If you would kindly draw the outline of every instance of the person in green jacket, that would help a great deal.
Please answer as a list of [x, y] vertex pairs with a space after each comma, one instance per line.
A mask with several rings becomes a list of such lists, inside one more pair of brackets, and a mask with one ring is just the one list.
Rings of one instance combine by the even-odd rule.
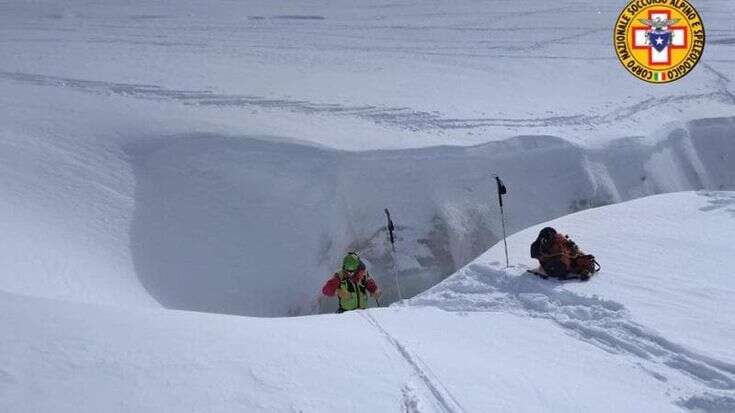
[[380, 295], [377, 284], [370, 276], [364, 264], [356, 252], [349, 252], [343, 259], [342, 269], [334, 274], [325, 284], [322, 289], [323, 294], [329, 297], [337, 296], [339, 303], [338, 313], [359, 309], [363, 309], [368, 308], [368, 295], [377, 301]]

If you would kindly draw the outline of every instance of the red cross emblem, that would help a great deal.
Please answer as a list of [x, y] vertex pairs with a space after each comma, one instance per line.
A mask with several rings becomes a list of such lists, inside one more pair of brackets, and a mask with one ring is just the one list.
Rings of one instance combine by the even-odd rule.
[[[632, 48], [640, 50], [648, 50], [648, 66], [664, 66], [671, 65], [672, 59], [672, 49], [687, 49], [689, 36], [688, 29], [686, 26], [667, 26], [664, 30], [670, 32], [672, 37], [669, 45], [660, 51], [656, 50], [650, 43], [648, 35], [651, 31], [651, 27], [641, 26], [632, 26], [631, 28], [633, 41]], [[649, 20], [653, 20], [657, 18], [667, 20], [671, 19], [671, 10], [648, 10]]]

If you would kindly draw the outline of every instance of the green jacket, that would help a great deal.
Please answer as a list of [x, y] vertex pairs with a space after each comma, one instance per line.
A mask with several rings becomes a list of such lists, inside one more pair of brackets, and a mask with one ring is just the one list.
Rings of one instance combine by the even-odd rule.
[[347, 292], [349, 296], [345, 299], [339, 298], [339, 312], [349, 311], [357, 309], [363, 309], [368, 308], [368, 302], [369, 294], [377, 292], [377, 285], [374, 280], [370, 277], [366, 269], [363, 267], [355, 273], [352, 277], [348, 277], [343, 271], [336, 272], [327, 282], [323, 288], [323, 293], [328, 296], [333, 296], [340, 290]]
[[354, 282], [350, 279], [341, 277], [339, 288], [350, 293], [350, 297], [346, 299], [339, 299], [339, 306], [341, 311], [348, 311], [358, 309], [364, 309], [368, 308], [368, 298], [366, 282], [367, 277], [364, 277], [357, 282]]

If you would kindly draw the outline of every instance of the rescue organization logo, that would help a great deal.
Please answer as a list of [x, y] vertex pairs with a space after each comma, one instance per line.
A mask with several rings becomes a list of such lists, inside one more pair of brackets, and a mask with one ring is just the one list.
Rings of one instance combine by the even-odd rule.
[[705, 44], [705, 31], [700, 15], [691, 3], [683, 0], [631, 0], [621, 12], [616, 22], [613, 35], [614, 47], [619, 60], [630, 73], [642, 80], [653, 83], [667, 83], [677, 80], [689, 73], [697, 64], [703, 52]]

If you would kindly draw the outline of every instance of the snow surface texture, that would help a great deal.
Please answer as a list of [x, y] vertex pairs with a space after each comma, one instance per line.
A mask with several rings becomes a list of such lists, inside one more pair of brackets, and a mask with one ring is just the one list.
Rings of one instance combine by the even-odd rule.
[[9, 411], [335, 411], [459, 412], [464, 411], [732, 411], [735, 406], [735, 365], [731, 350], [735, 332], [733, 319], [727, 313], [735, 287], [726, 260], [735, 253], [729, 236], [735, 231], [735, 192], [689, 193], [656, 196], [578, 213], [547, 223], [572, 234], [582, 247], [598, 255], [604, 270], [587, 283], [546, 281], [524, 273], [524, 264], [532, 265], [526, 251], [538, 228], [525, 230], [509, 238], [514, 267], [506, 270], [500, 262], [503, 245], [498, 245], [441, 284], [401, 305], [342, 314], [289, 318], [255, 318], [166, 310], [149, 310], [78, 303], [0, 293], [0, 324], [10, 339], [0, 340], [0, 410]]

